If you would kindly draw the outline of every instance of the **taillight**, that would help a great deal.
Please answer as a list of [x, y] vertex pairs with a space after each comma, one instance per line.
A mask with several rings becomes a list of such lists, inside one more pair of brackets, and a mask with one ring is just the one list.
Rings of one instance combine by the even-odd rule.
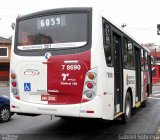
[[12, 80], [16, 79], [16, 77], [15, 73], [11, 73], [11, 79], [14, 79]]
[[87, 86], [89, 89], [93, 88], [94, 84], [91, 82], [89, 82], [88, 81]]
[[17, 77], [15, 73], [11, 73], [11, 90], [13, 94], [16, 99], [20, 99], [18, 98], [16, 97], [19, 97], [18, 87], [17, 82]]
[[12, 92], [14, 95], [18, 95], [18, 89], [16, 88], [12, 88]]
[[89, 90], [90, 91], [87, 91], [83, 94], [89, 99], [90, 99], [94, 97], [94, 92]]
[[85, 79], [83, 92], [82, 101], [82, 102], [86, 102], [92, 100], [96, 95], [96, 90], [97, 84], [96, 86], [97, 82], [97, 68], [95, 68], [87, 72]]
[[91, 72], [88, 73], [88, 78], [92, 80], [95, 78], [95, 73]]
[[12, 81], [12, 86], [15, 87], [16, 87], [17, 83], [14, 81], [13, 83]]

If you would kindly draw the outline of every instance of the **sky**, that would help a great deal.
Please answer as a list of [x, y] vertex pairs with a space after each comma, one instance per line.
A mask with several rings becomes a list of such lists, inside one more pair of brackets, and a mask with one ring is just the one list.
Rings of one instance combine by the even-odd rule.
[[80, 7], [88, 5], [86, 6], [94, 6], [98, 7], [103, 10], [106, 14], [109, 20], [110, 20], [115, 24], [119, 26], [123, 25], [121, 24], [126, 24], [126, 27], [124, 27], [124, 30], [137, 40], [140, 44], [150, 43], [154, 43], [156, 45], [160, 45], [160, 34], [158, 37], [157, 32], [157, 24], [160, 24], [160, 7], [159, 9], [160, 1], [158, 0], [3, 0], [5, 1], [1, 1], [0, 8], [0, 36], [8, 38], [9, 37], [13, 35], [13, 31], [11, 27], [12, 22], [15, 22], [15, 20], [18, 15], [22, 15], [29, 14], [35, 12], [50, 9], [68, 7], [74, 7], [72, 6]]

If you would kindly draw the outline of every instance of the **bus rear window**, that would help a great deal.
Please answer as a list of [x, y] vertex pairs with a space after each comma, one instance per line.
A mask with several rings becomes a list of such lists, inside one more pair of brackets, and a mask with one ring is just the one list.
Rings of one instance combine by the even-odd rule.
[[25, 50], [29, 51], [30, 50], [51, 49], [72, 48], [79, 47], [83, 46], [87, 44], [88, 36], [87, 37], [88, 31], [88, 18], [87, 13], [76, 13], [72, 14], [65, 14], [53, 15], [45, 16], [34, 18], [30, 18], [23, 20], [19, 21], [18, 26], [18, 34], [16, 42], [16, 47], [20, 50]]

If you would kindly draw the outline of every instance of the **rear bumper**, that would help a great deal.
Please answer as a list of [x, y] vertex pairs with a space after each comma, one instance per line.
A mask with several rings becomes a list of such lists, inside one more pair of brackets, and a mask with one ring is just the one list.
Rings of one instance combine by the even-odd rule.
[[88, 102], [79, 104], [65, 105], [50, 105], [38, 104], [30, 103], [15, 99], [11, 94], [10, 99], [10, 107], [12, 112], [23, 113], [43, 114], [53, 115], [62, 116], [67, 116], [80, 117], [97, 118], [102, 118], [102, 100], [100, 96], [97, 96], [92, 100]]

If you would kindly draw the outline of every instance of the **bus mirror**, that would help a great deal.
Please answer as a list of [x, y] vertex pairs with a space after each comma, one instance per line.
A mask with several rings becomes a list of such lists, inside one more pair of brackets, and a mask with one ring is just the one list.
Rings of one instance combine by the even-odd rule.
[[11, 26], [12, 30], [16, 29], [15, 28], [15, 23], [12, 23]]

